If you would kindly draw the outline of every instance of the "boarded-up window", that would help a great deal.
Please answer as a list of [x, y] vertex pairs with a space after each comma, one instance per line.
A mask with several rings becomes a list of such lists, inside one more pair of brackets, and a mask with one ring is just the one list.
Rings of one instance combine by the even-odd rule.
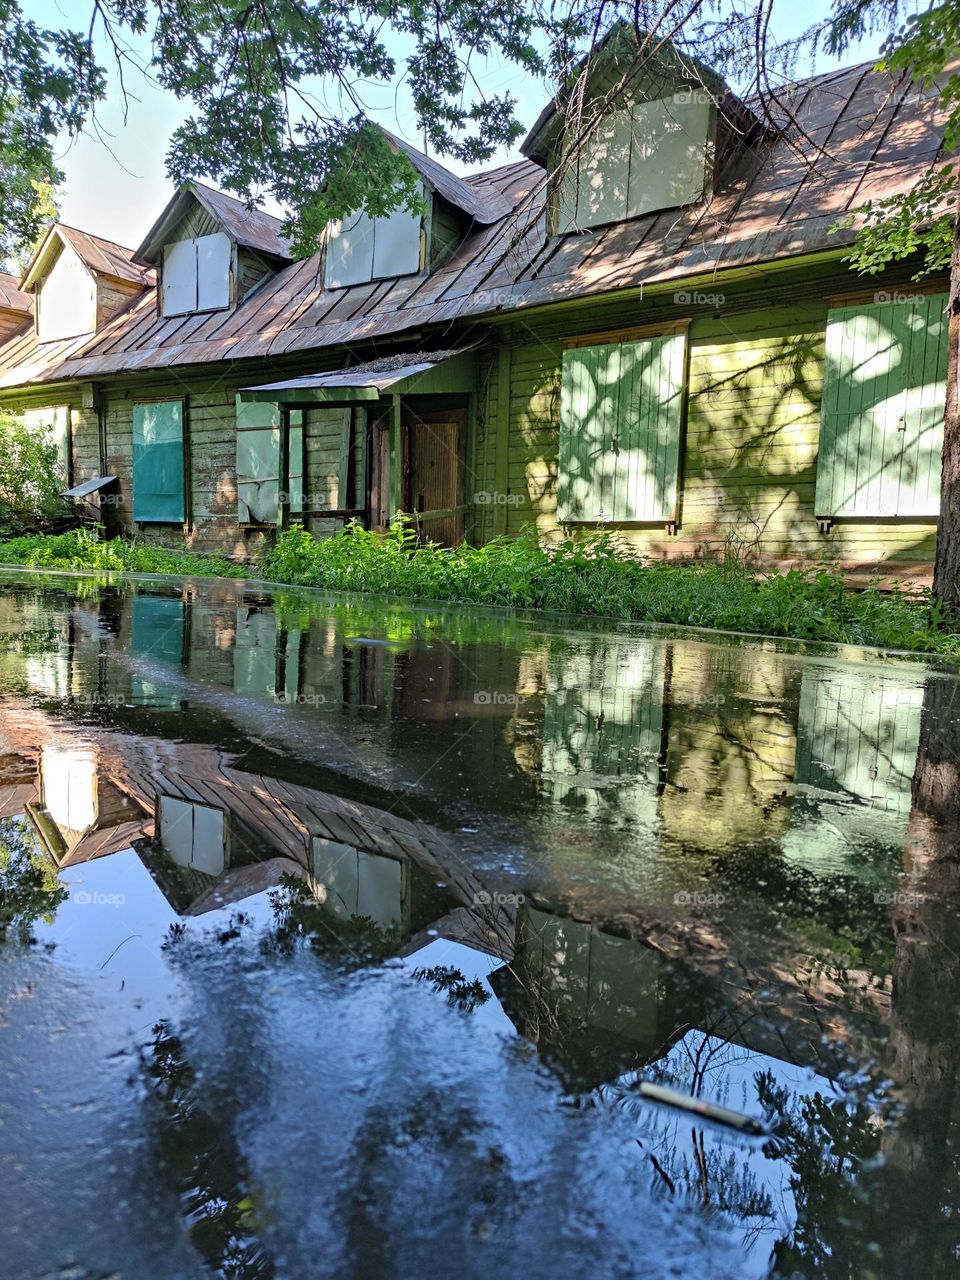
[[255, 403], [245, 402], [237, 399], [237, 467], [238, 521], [243, 524], [278, 524], [281, 513], [281, 492], [285, 493], [290, 514], [301, 514], [304, 507], [304, 442], [303, 413], [299, 410], [289, 411], [288, 448], [288, 472], [285, 485], [280, 483], [282, 414], [278, 404], [265, 402]]
[[30, 428], [45, 432], [57, 448], [57, 466], [58, 480], [63, 488], [69, 487], [72, 473], [71, 460], [70, 410], [68, 406], [56, 406], [25, 411], [24, 418]]
[[565, 349], [563, 356], [558, 494], [558, 517], [564, 521], [653, 522], [675, 520], [678, 482], [686, 337], [678, 333], [634, 341], [620, 341]]
[[666, 99], [640, 103], [604, 117], [561, 174], [556, 196], [556, 229], [559, 233], [621, 220], [656, 210], [693, 203], [702, 197], [710, 156], [710, 140], [714, 110], [708, 94], [690, 91]]
[[135, 704], [165, 710], [180, 710], [182, 689], [177, 683], [169, 683], [163, 679], [163, 668], [179, 671], [183, 665], [185, 634], [185, 612], [183, 599], [139, 594], [133, 597], [131, 608], [130, 651], [138, 663], [131, 682], [131, 695]]
[[930, 295], [907, 301], [851, 306], [829, 312], [815, 506], [817, 517], [936, 516], [939, 506], [947, 353], [946, 296]]
[[415, 273], [421, 269], [421, 217], [400, 208], [383, 217], [371, 218], [361, 211], [331, 223], [327, 230], [324, 276], [326, 288], [336, 288], [372, 280]]
[[186, 516], [183, 416], [183, 402], [178, 400], [134, 404], [133, 409], [133, 519], [138, 522], [184, 523]]
[[227, 234], [221, 233], [174, 242], [164, 247], [162, 273], [162, 313], [166, 316], [225, 308], [230, 305], [230, 275], [232, 263], [232, 244]]
[[230, 863], [230, 826], [228, 813], [221, 809], [162, 794], [157, 797], [157, 831], [161, 845], [173, 862], [180, 866], [197, 870], [211, 876], [221, 876]]
[[73, 337], [93, 332], [96, 324], [96, 285], [94, 277], [71, 248], [65, 246], [61, 251], [52, 269], [42, 282], [37, 298], [37, 329], [40, 342], [44, 342]]

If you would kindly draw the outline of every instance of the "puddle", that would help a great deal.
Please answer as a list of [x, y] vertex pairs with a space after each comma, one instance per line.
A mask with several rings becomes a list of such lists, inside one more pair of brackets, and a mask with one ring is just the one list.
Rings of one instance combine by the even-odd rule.
[[960, 1242], [957, 1136], [960, 979], [957, 747], [960, 683], [951, 670], [898, 659], [859, 659], [636, 628], [628, 633], [453, 607], [419, 608], [214, 581], [183, 585], [7, 576], [0, 579], [0, 1103], [6, 1273], [20, 1277], [408, 1277], [436, 1267], [469, 1276], [751, 1276], [954, 1275]]

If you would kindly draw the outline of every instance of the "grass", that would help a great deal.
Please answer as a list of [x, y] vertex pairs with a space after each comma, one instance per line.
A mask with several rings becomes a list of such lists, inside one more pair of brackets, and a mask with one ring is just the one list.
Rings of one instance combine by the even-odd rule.
[[[399, 523], [385, 536], [354, 525], [320, 542], [299, 527], [286, 531], [262, 558], [255, 573], [277, 583], [339, 591], [377, 593], [412, 600], [443, 601], [547, 610], [634, 622], [654, 622], [758, 633], [769, 636], [910, 650], [920, 653], [960, 655], [960, 634], [947, 627], [929, 596], [902, 591], [848, 590], [839, 575], [825, 568], [757, 576], [740, 564], [675, 564], [631, 558], [612, 534], [600, 533], [544, 549], [532, 531], [516, 538], [450, 550], [431, 545], [419, 547], [410, 528]], [[99, 542], [89, 533], [77, 531], [54, 536], [32, 536], [0, 541], [0, 563], [52, 568], [250, 577], [252, 568], [231, 561], [127, 541]]]

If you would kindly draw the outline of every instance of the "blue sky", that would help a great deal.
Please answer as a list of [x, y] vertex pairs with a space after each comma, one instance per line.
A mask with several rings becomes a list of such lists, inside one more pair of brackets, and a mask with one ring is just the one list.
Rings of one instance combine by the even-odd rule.
[[[57, 159], [66, 176], [61, 199], [61, 217], [65, 223], [136, 247], [173, 191], [163, 165], [172, 131], [189, 113], [188, 108], [134, 69], [127, 74], [128, 100], [126, 119], [117, 77], [112, 76], [110, 100], [99, 109], [95, 125], [73, 143], [64, 138]], [[517, 114], [526, 127], [531, 125], [551, 95], [546, 84], [519, 75], [514, 67], [492, 62], [476, 72], [485, 92], [510, 91], [518, 100]], [[420, 146], [409, 96], [403, 86], [371, 86], [366, 95], [372, 118], [414, 144]], [[24, 14], [48, 26], [79, 25], [87, 20], [91, 0], [21, 0]], [[820, 0], [801, 5], [794, 0], [780, 0], [772, 23], [776, 39], [788, 39], [827, 14], [830, 4]], [[879, 39], [865, 41], [841, 61], [848, 65], [877, 55]], [[815, 65], [800, 63], [797, 75], [827, 71], [841, 63], [820, 55]], [[142, 65], [149, 64], [149, 43], [130, 39], [130, 55]], [[516, 158], [518, 153], [503, 151], [489, 161], [489, 168]], [[462, 172], [464, 168], [446, 160], [450, 167]]]

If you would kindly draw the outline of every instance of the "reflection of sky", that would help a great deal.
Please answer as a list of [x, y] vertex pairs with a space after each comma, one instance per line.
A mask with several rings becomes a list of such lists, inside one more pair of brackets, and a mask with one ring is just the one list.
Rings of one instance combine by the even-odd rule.
[[53, 924], [35, 929], [40, 943], [53, 942], [57, 961], [96, 973], [106, 988], [123, 994], [125, 999], [142, 1002], [143, 1009], [155, 1008], [158, 1016], [166, 1013], [173, 983], [160, 947], [170, 926], [178, 917], [136, 853], [131, 849], [64, 869], [59, 876], [71, 895], [59, 908]]

